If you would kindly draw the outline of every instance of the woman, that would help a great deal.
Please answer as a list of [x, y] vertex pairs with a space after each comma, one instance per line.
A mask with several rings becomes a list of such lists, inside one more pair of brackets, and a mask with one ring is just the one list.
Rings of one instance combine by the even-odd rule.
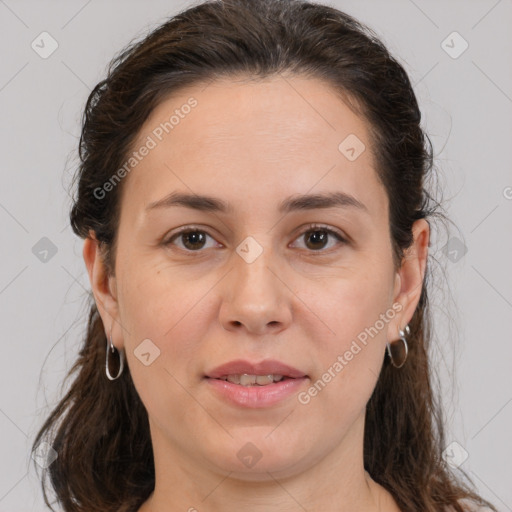
[[230, 0], [199, 4], [174, 17], [114, 59], [107, 77], [94, 88], [86, 104], [80, 148], [77, 196], [71, 212], [71, 227], [85, 240], [83, 253], [94, 297], [83, 347], [71, 372], [77, 375], [70, 389], [38, 433], [34, 448], [45, 438], [59, 456], [47, 468], [57, 498], [64, 511], [298, 511], [464, 511], [488, 504], [452, 473], [443, 456], [445, 445], [441, 413], [432, 390], [428, 351], [430, 337], [427, 284], [430, 219], [440, 214], [424, 185], [432, 168], [431, 143], [420, 127], [420, 111], [407, 74], [370, 30], [335, 8], [298, 0]]

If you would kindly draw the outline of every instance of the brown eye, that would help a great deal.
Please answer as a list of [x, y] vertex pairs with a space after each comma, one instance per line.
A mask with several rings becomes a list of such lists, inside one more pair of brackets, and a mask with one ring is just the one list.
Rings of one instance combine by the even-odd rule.
[[164, 245], [173, 245], [175, 240], [177, 239], [181, 241], [183, 245], [176, 244], [180, 248], [184, 250], [193, 252], [197, 252], [204, 248], [208, 237], [213, 239], [209, 234], [204, 231], [196, 229], [187, 229], [173, 235]]
[[181, 234], [181, 238], [184, 242], [184, 246], [188, 249], [192, 250], [201, 248], [204, 246], [206, 238], [204, 232], [194, 231], [192, 232], [186, 232]]
[[314, 231], [309, 231], [306, 233], [307, 237], [306, 239], [311, 242], [310, 244], [306, 243], [309, 248], [315, 250], [322, 249], [326, 246], [328, 241], [329, 235], [325, 230], [316, 230]]
[[310, 226], [308, 230], [302, 233], [297, 240], [303, 239], [306, 240], [305, 247], [311, 251], [319, 252], [326, 248], [332, 238], [336, 239], [338, 242], [331, 245], [328, 249], [347, 242], [338, 232], [323, 226]]

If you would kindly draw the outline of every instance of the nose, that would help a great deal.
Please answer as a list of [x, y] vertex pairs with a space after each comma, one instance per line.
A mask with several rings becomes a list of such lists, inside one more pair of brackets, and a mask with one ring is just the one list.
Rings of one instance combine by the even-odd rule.
[[279, 270], [279, 265], [273, 257], [270, 249], [265, 248], [259, 256], [253, 261], [245, 259], [237, 253], [233, 253], [233, 267], [224, 281], [224, 286], [222, 302], [219, 313], [219, 320], [224, 328], [231, 331], [244, 330], [248, 333], [256, 335], [275, 334], [285, 329], [290, 325], [292, 317], [291, 302], [293, 294], [286, 282], [285, 278]]

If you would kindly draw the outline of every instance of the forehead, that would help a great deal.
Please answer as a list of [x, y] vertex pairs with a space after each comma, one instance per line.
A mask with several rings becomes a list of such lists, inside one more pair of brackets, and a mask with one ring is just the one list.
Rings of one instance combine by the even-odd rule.
[[282, 196], [324, 190], [344, 190], [358, 197], [375, 211], [386, 207], [386, 197], [375, 172], [373, 153], [365, 120], [350, 109], [329, 85], [311, 78], [278, 76], [258, 81], [221, 79], [207, 84], [197, 84], [174, 93], [159, 103], [145, 122], [132, 149], [136, 150], [151, 141], [152, 147], [131, 172], [123, 196], [131, 196], [130, 205], [143, 207], [175, 189], [200, 194], [209, 193], [214, 190], [230, 196], [242, 206], [248, 197], [266, 202]]

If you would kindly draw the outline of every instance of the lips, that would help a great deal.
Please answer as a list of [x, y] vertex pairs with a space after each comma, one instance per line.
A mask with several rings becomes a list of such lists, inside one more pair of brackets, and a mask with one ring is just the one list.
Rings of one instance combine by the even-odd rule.
[[250, 408], [262, 410], [286, 403], [305, 386], [309, 378], [304, 372], [282, 362], [274, 360], [267, 360], [255, 363], [244, 360], [234, 360], [208, 371], [204, 376], [205, 386], [218, 398], [230, 406], [245, 409]]
[[206, 378], [217, 379], [227, 378], [229, 376], [246, 374], [259, 376], [278, 375], [290, 379], [296, 379], [308, 376], [303, 371], [276, 360], [265, 360], [257, 363], [253, 363], [245, 360], [234, 360], [217, 367], [209, 371], [205, 375]]

